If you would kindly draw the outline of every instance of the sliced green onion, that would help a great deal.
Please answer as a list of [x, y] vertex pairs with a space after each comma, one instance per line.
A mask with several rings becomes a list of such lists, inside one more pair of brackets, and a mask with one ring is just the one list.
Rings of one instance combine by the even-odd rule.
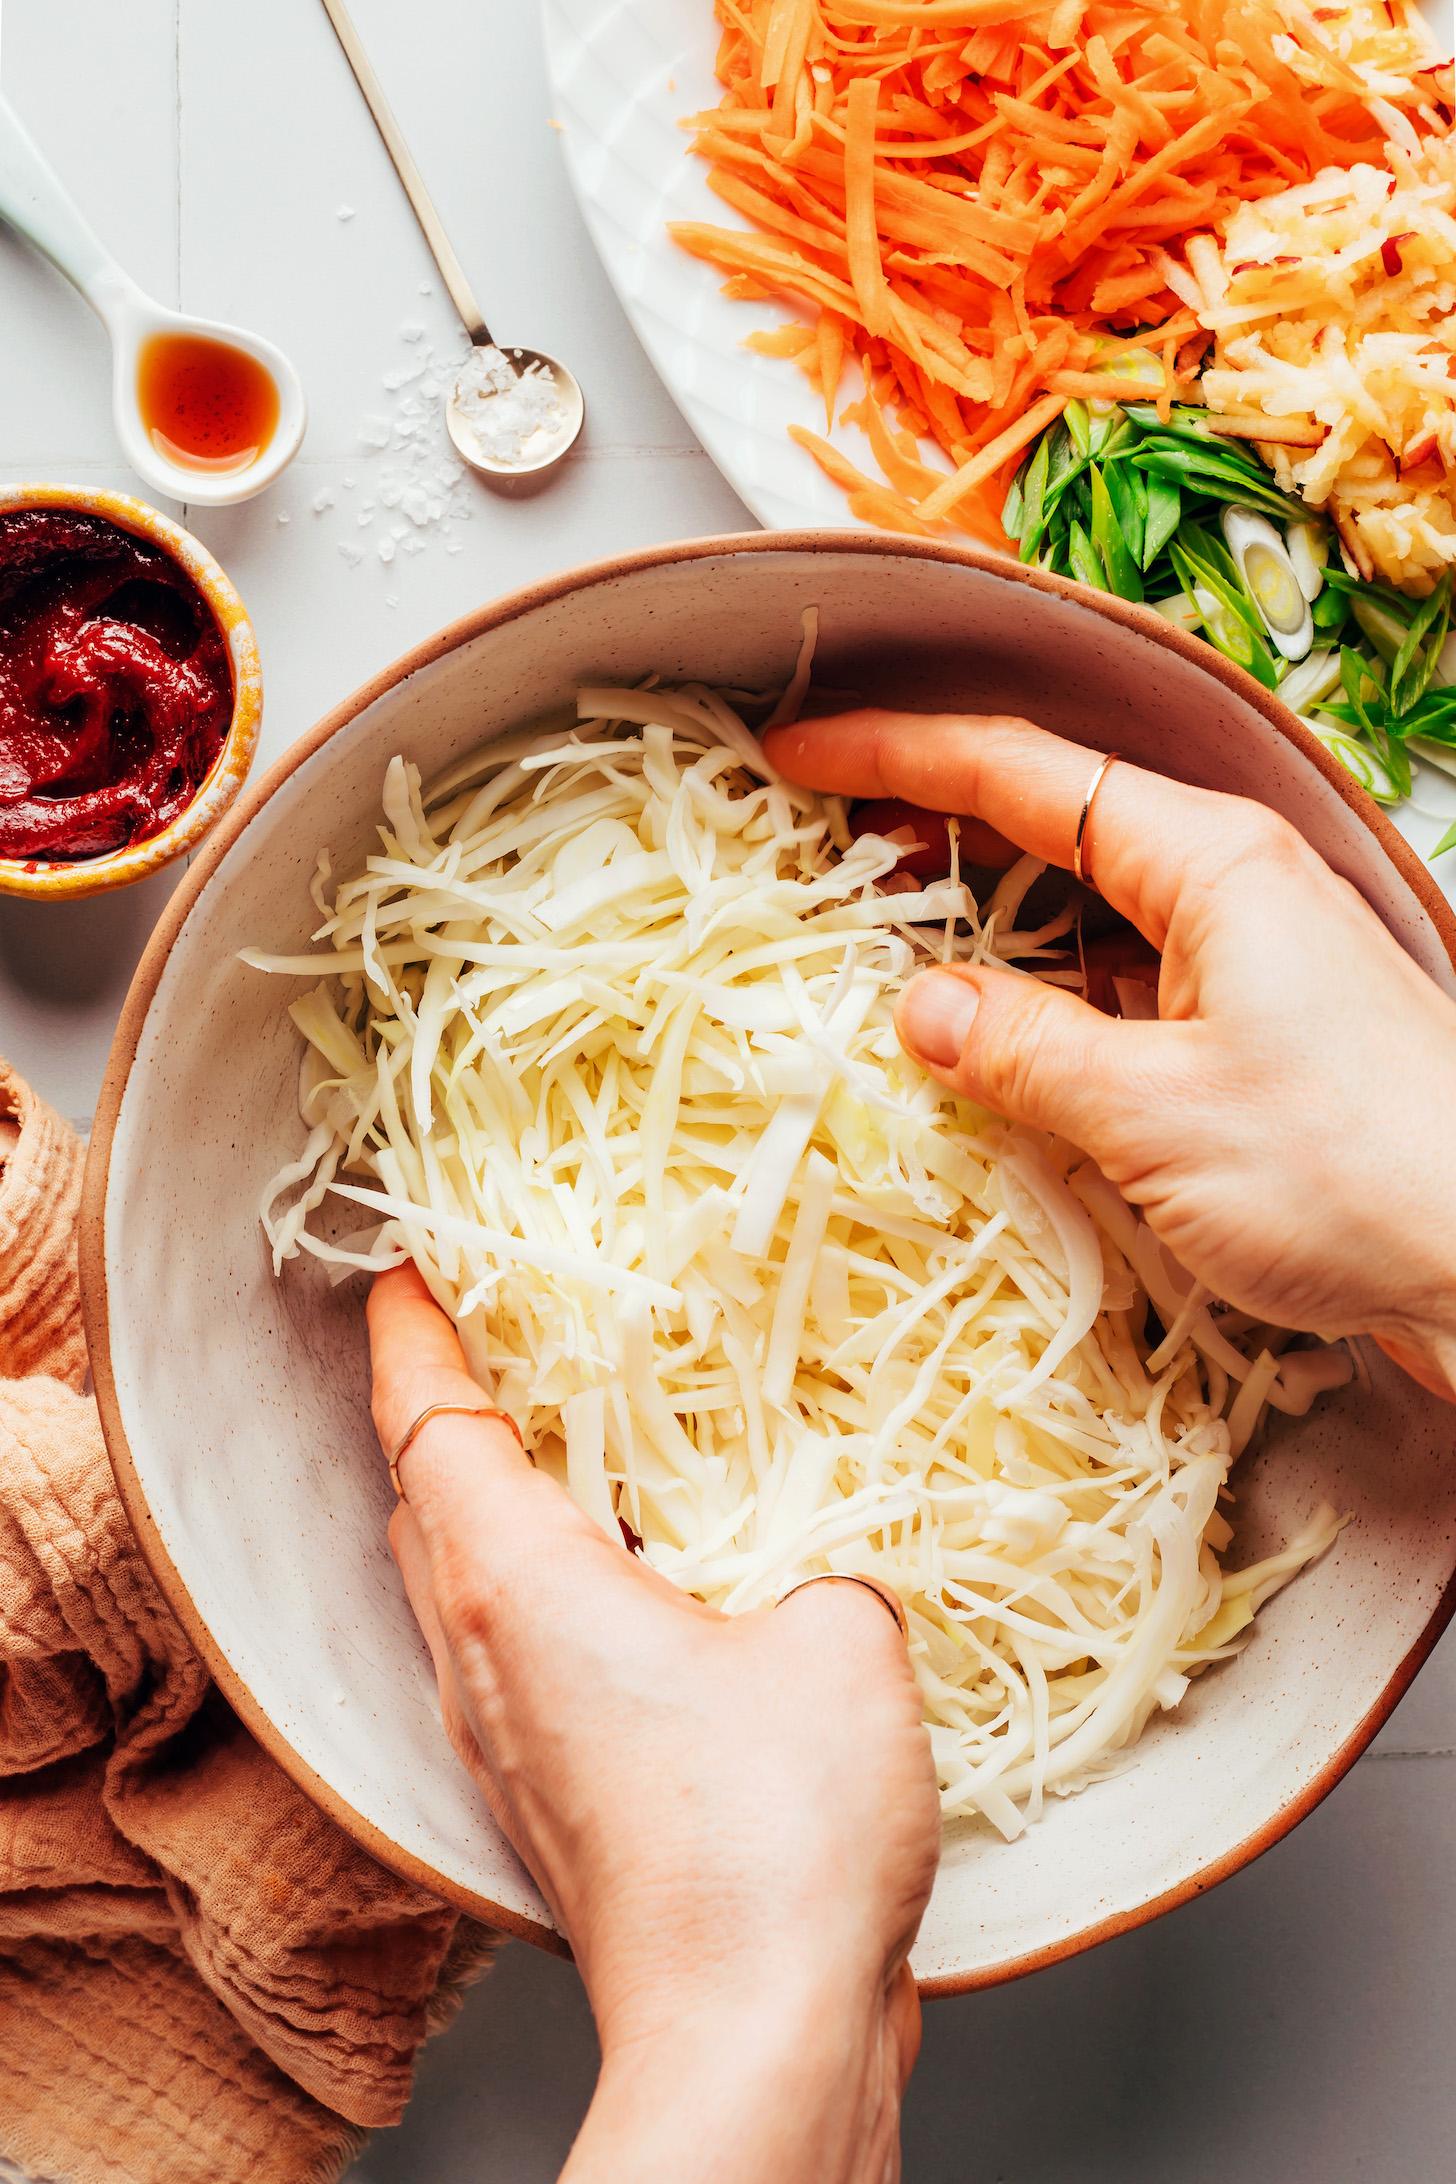
[[1139, 567], [1120, 526], [1104, 472], [1094, 465], [1090, 471], [1092, 541], [1106, 569], [1106, 588], [1127, 599], [1139, 601], [1144, 597]]
[[1433, 675], [1450, 619], [1451, 573], [1449, 567], [1413, 616], [1391, 666], [1390, 703], [1394, 714], [1401, 716], [1422, 697]]
[[1175, 626], [1190, 632], [1195, 632], [1201, 627], [1203, 618], [1196, 604], [1180, 592], [1152, 603], [1155, 612]]
[[1339, 656], [1333, 648], [1315, 648], [1282, 678], [1278, 686], [1278, 694], [1295, 714], [1303, 715], [1317, 706], [1340, 686], [1341, 668]]
[[1349, 596], [1327, 583], [1311, 607], [1311, 615], [1317, 632], [1332, 633], [1340, 629], [1349, 614], [1350, 603]]
[[1183, 512], [1182, 494], [1177, 484], [1156, 473], [1134, 470], [1133, 475], [1142, 480], [1146, 498], [1146, 512], [1143, 543], [1143, 568], [1148, 570], [1177, 531]]
[[1327, 723], [1318, 716], [1306, 723], [1331, 752], [1377, 802], [1394, 805], [1408, 790], [1402, 788], [1377, 753], [1366, 744], [1351, 736], [1341, 727]]
[[1358, 590], [1350, 593], [1350, 608], [1355, 620], [1381, 659], [1388, 665], [1395, 660], [1405, 639], [1407, 624], [1389, 610], [1381, 600], [1361, 594]]
[[1449, 776], [1456, 777], [1456, 743], [1434, 741], [1422, 735], [1415, 735], [1408, 739], [1407, 748], [1417, 754], [1426, 762]]
[[1200, 583], [1194, 589], [1193, 598], [1202, 620], [1205, 635], [1218, 650], [1271, 689], [1277, 685], [1277, 671], [1267, 649], [1247, 622], [1205, 585]]
[[1107, 589], [1107, 583], [1104, 568], [1090, 538], [1080, 522], [1073, 518], [1070, 527], [1068, 545], [1068, 557], [1072, 575], [1078, 580], [1096, 589]]
[[1275, 645], [1287, 660], [1298, 661], [1308, 653], [1313, 640], [1313, 620], [1296, 570], [1282, 538], [1268, 519], [1244, 506], [1231, 506], [1224, 511], [1221, 520], [1224, 537], [1245, 591], [1258, 612]]
[[1325, 569], [1329, 554], [1329, 533], [1323, 525], [1296, 521], [1290, 522], [1285, 532], [1285, 546], [1304, 597], [1311, 605], [1325, 588]]
[[1131, 467], [1115, 462], [1104, 462], [1101, 473], [1112, 507], [1113, 515], [1134, 567], [1134, 574], [1139, 576], [1143, 563], [1144, 519], [1134, 482], [1141, 483], [1141, 474]]
[[1010, 536], [1019, 533], [1022, 560], [1030, 560], [1044, 530], [1043, 508], [1051, 457], [1050, 435], [1043, 435], [1025, 471], [1020, 490], [1020, 524], [1013, 524], [1008, 513], [1003, 512], [1003, 522]]

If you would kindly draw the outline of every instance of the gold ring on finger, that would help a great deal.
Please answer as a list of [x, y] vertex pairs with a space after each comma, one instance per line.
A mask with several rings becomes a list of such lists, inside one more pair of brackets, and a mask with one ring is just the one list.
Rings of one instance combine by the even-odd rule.
[[1093, 771], [1083, 797], [1074, 837], [1072, 868], [1074, 876], [1079, 883], [1089, 886], [1095, 886], [1084, 864], [1084, 848], [1093, 802], [1107, 773], [1119, 755], [1113, 751], [1100, 757]]
[[407, 1500], [399, 1475], [399, 1464], [415, 1438], [430, 1420], [439, 1415], [459, 1415], [497, 1419], [508, 1427], [524, 1451], [524, 1441], [519, 1427], [511, 1417], [497, 1406], [489, 1404], [477, 1405], [449, 1402], [429, 1404], [417, 1414], [398, 1441], [388, 1459], [389, 1477], [399, 1500]]

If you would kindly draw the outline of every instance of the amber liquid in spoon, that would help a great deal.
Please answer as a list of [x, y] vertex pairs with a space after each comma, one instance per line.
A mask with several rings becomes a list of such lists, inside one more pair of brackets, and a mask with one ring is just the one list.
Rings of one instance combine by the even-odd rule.
[[138, 361], [137, 395], [143, 424], [156, 450], [178, 466], [215, 473], [241, 470], [251, 465], [264, 452], [279, 422], [279, 391], [270, 373], [254, 357], [228, 344], [193, 334], [158, 334], [143, 344]]

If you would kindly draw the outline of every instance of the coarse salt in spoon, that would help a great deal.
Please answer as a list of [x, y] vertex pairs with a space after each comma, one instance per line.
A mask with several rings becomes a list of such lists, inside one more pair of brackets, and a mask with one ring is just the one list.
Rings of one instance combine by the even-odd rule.
[[568, 367], [542, 350], [495, 344], [461, 265], [342, 0], [322, 1], [473, 348], [446, 402], [446, 424], [451, 441], [464, 462], [496, 489], [509, 493], [533, 490], [553, 473], [574, 446], [584, 423], [585, 405], [581, 387]]

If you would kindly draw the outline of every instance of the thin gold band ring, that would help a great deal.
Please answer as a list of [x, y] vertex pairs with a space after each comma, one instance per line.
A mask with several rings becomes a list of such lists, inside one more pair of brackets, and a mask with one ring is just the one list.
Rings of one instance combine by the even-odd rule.
[[1101, 756], [1092, 774], [1083, 798], [1075, 832], [1072, 866], [1074, 876], [1079, 883], [1090, 886], [1094, 884], [1084, 866], [1084, 844], [1094, 799], [1107, 773], [1120, 754], [1113, 752]]
[[508, 1427], [524, 1451], [524, 1441], [519, 1427], [511, 1416], [497, 1406], [442, 1402], [426, 1406], [412, 1421], [387, 1459], [391, 1483], [399, 1499], [406, 1499], [399, 1475], [399, 1464], [415, 1438], [430, 1420], [439, 1415], [459, 1415], [498, 1419]]
[[895, 1619], [903, 1638], [909, 1638], [908, 1620], [903, 1603], [888, 1585], [875, 1578], [855, 1573], [827, 1571], [814, 1573], [799, 1580], [785, 1591], [774, 1605], [781, 1606], [796, 1594], [814, 1584], [826, 1582], [845, 1582], [859, 1585], [876, 1596]]

